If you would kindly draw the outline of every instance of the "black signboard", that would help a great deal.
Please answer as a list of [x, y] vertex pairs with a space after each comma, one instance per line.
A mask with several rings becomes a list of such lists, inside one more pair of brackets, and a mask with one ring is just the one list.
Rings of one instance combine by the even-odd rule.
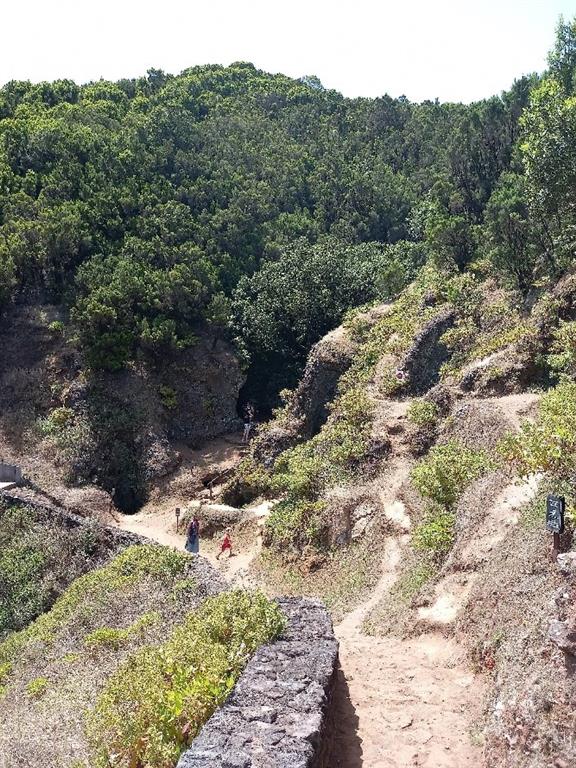
[[546, 517], [546, 527], [548, 531], [555, 533], [563, 533], [564, 529], [564, 521], [565, 501], [564, 497], [549, 495], [547, 496]]

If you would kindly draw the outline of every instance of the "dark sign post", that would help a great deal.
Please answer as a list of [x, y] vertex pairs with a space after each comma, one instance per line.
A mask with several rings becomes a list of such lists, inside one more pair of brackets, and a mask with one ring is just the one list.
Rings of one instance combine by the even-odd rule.
[[178, 534], [179, 530], [179, 524], [180, 512], [180, 508], [176, 508], [175, 510], [176, 524], [176, 531]]
[[554, 561], [556, 560], [559, 552], [560, 544], [560, 535], [564, 530], [565, 497], [551, 495], [547, 495], [546, 518], [546, 528], [554, 534], [552, 556]]

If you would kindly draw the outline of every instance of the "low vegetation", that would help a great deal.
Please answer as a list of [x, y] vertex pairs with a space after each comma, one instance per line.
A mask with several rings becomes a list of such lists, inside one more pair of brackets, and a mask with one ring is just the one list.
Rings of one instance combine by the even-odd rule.
[[458, 499], [469, 484], [493, 466], [493, 462], [485, 451], [467, 448], [453, 439], [452, 441], [434, 446], [425, 458], [414, 467], [411, 475], [413, 484], [423, 497], [438, 505], [447, 509], [453, 508]]
[[435, 403], [421, 399], [413, 400], [408, 409], [407, 414], [408, 419], [414, 424], [419, 427], [433, 425], [437, 422], [438, 416], [438, 407]]
[[268, 543], [279, 549], [295, 548], [300, 551], [306, 544], [322, 546], [324, 525], [321, 517], [326, 505], [322, 498], [324, 491], [337, 483], [344, 484], [351, 481], [370, 448], [373, 407], [370, 397], [363, 388], [355, 386], [348, 388], [344, 383], [340, 394], [331, 405], [331, 412], [328, 420], [319, 433], [310, 440], [283, 452], [276, 461], [270, 479], [270, 489], [282, 497], [281, 503], [276, 506], [266, 525]]
[[501, 443], [501, 451], [506, 458], [513, 463], [521, 474], [527, 475], [533, 472], [545, 472], [559, 479], [571, 479], [576, 468], [576, 383], [566, 379], [543, 395], [539, 405], [539, 415], [534, 423], [526, 422], [517, 435], [510, 435]]
[[0, 645], [0, 684], [1, 688], [0, 737], [7, 763], [32, 768], [40, 761], [48, 767], [63, 764], [86, 768], [145, 765], [151, 768], [173, 768], [181, 752], [217, 706], [222, 703], [251, 654], [261, 643], [274, 638], [283, 628], [283, 619], [278, 607], [258, 593], [232, 592], [205, 598], [207, 588], [195, 578], [193, 559], [155, 544], [130, 547], [104, 566], [76, 579], [50, 609], [24, 629], [9, 635]]
[[435, 558], [440, 559], [448, 553], [453, 543], [455, 519], [454, 508], [459, 498], [471, 483], [494, 467], [494, 462], [485, 451], [468, 448], [454, 440], [432, 446], [427, 456], [414, 467], [411, 474], [411, 479], [414, 486], [423, 497], [430, 502], [424, 520], [413, 530], [412, 543], [415, 549], [431, 553]]
[[78, 576], [98, 563], [107, 556], [107, 548], [96, 526], [87, 525], [68, 530], [40, 513], [32, 507], [16, 506], [0, 503], [0, 640], [9, 632], [20, 630], [49, 608], [63, 590]]
[[93, 710], [88, 713], [88, 734], [96, 756], [95, 765], [107, 768], [112, 763], [120, 768], [144, 765], [150, 768], [170, 768], [175, 765], [181, 753], [214, 711], [226, 698], [251, 655], [261, 644], [274, 638], [282, 631], [283, 621], [280, 611], [262, 595], [236, 591], [210, 598], [183, 622], [162, 645], [140, 650], [129, 657], [106, 683]]

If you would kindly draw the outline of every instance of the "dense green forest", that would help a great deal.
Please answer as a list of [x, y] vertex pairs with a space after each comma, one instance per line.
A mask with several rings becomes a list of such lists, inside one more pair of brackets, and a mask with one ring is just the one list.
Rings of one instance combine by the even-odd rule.
[[311, 344], [338, 321], [348, 307], [396, 294], [428, 259], [484, 277], [491, 274], [518, 290], [519, 302], [573, 262], [576, 191], [576, 23], [560, 23], [547, 74], [520, 78], [507, 93], [473, 104], [410, 103], [406, 98], [346, 99], [311, 77], [295, 80], [259, 71], [250, 64], [194, 67], [175, 77], [153, 69], [140, 79], [79, 85], [66, 80], [49, 83], [10, 82], [0, 90], [0, 311], [19, 301], [41, 300], [63, 304], [67, 311], [67, 332], [78, 342], [89, 368], [118, 370], [143, 357], [152, 364], [173, 350], [189, 345], [208, 323], [235, 341], [249, 368], [247, 392], [262, 403], [270, 402], [281, 387], [292, 384]]

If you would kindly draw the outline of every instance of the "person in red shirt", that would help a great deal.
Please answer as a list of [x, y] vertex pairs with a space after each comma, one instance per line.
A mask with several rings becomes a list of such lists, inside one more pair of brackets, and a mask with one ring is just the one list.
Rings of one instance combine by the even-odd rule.
[[221, 549], [217, 556], [218, 560], [227, 550], [228, 554], [228, 557], [230, 557], [232, 553], [232, 544], [230, 536], [229, 530], [226, 530], [221, 546]]

